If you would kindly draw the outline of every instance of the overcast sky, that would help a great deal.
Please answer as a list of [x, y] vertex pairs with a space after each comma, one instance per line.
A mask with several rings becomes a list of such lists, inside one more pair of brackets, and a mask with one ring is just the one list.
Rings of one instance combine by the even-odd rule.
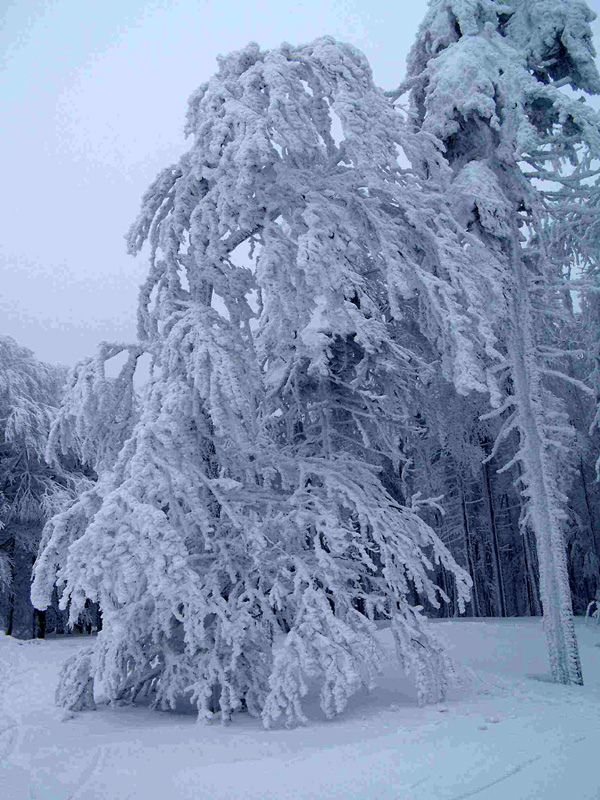
[[[143, 257], [134, 259], [125, 253], [124, 235], [137, 213], [141, 196], [160, 169], [175, 161], [186, 148], [182, 130], [189, 94], [216, 70], [215, 55], [239, 49], [253, 39], [266, 49], [287, 41], [297, 45], [327, 33], [358, 46], [368, 56], [378, 85], [392, 89], [404, 74], [406, 55], [427, 5], [426, 0], [258, 0], [250, 3], [231, 0], [166, 0], [157, 3], [140, 0], [0, 0], [0, 94], [3, 124], [0, 139], [1, 188], [0, 197], [0, 334], [9, 334], [45, 360], [71, 363], [94, 352], [99, 340], [130, 341], [134, 339], [137, 289], [147, 270]], [[600, 0], [588, 3], [600, 12]]]

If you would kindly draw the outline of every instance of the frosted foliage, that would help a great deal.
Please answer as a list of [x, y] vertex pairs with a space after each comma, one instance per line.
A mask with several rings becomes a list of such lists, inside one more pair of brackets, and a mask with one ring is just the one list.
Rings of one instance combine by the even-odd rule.
[[590, 24], [597, 16], [586, 3], [576, 0], [512, 0], [509, 6], [513, 13], [506, 25], [506, 36], [525, 54], [529, 66], [541, 80], [567, 80], [571, 86], [591, 92], [600, 92], [600, 82], [594, 60], [596, 55], [592, 40]]
[[540, 569], [541, 592], [553, 675], [558, 681], [581, 683], [581, 674], [573, 625], [564, 538], [567, 509], [567, 491], [572, 471], [574, 432], [556, 389], [556, 381], [564, 381], [593, 396], [593, 390], [567, 372], [568, 355], [557, 343], [557, 328], [566, 321], [570, 308], [565, 307], [564, 274], [576, 259], [582, 264], [591, 260], [592, 243], [584, 232], [589, 215], [585, 205], [596, 192], [600, 121], [596, 113], [560, 89], [565, 84], [591, 92], [600, 90], [589, 23], [595, 16], [582, 2], [496, 2], [475, 0], [468, 2], [433, 2], [409, 58], [408, 79], [392, 97], [410, 89], [415, 130], [429, 131], [443, 141], [446, 159], [455, 176], [448, 194], [455, 199], [454, 216], [477, 241], [469, 246], [484, 259], [486, 271], [502, 286], [503, 302], [495, 304], [497, 348], [502, 354], [496, 372], [505, 382], [499, 395], [491, 398], [502, 424], [491, 458], [505, 449], [517, 434], [519, 445], [502, 470], [519, 465], [519, 479], [526, 504], [521, 523], [535, 531]]
[[[59, 475], [47, 468], [43, 460], [49, 430], [59, 402], [64, 375], [63, 368], [38, 361], [30, 350], [20, 346], [10, 337], [0, 335], [0, 529], [7, 523], [40, 523], [59, 490]], [[5, 570], [9, 569], [5, 561]]]
[[39, 609], [47, 609], [52, 602], [55, 581], [60, 590], [66, 582], [58, 568], [65, 558], [69, 547], [81, 534], [99, 506], [101, 501], [98, 489], [93, 486], [81, 491], [77, 498], [51, 517], [43, 529], [39, 550], [34, 568], [34, 579], [31, 591], [31, 599], [34, 606]]
[[[124, 443], [129, 437], [137, 417], [136, 397], [133, 382], [137, 360], [143, 351], [139, 347], [102, 343], [95, 359], [88, 359], [78, 364], [70, 373], [59, 415], [53, 424], [48, 444], [47, 455], [50, 460], [57, 460], [61, 454], [72, 453], [99, 474], [113, 466]], [[123, 352], [127, 353], [127, 359], [116, 379], [106, 378], [105, 367], [107, 361]]]
[[40, 455], [45, 449], [47, 433], [51, 423], [60, 391], [63, 375], [60, 368], [37, 361], [30, 350], [20, 346], [10, 337], [0, 335], [0, 419], [2, 426], [3, 439], [30, 454]]
[[0, 553], [0, 593], [4, 593], [9, 589], [12, 582], [12, 565], [8, 554]]
[[600, 82], [594, 60], [596, 53], [593, 45], [590, 24], [597, 16], [583, 0], [508, 0], [501, 2], [494, 0], [430, 0], [430, 8], [422, 24], [409, 58], [408, 76], [421, 73], [430, 59], [462, 38], [464, 46], [466, 38], [482, 34], [489, 37], [495, 32], [499, 33], [526, 62], [528, 69], [544, 82], [564, 81], [575, 87], [591, 92], [600, 91]]
[[[326, 37], [306, 46], [263, 52], [254, 44], [219, 61], [219, 72], [190, 99], [187, 130], [194, 143], [178, 164], [162, 172], [143, 198], [142, 210], [127, 239], [134, 254], [149, 240], [152, 260], [138, 309], [140, 347], [153, 354], [153, 374], [129, 437], [104, 425], [114, 408], [134, 409], [129, 392], [105, 383], [92, 363], [81, 366], [57, 431], [57, 442], [75, 440], [101, 473], [97, 484], [47, 526], [32, 593], [44, 605], [56, 581], [74, 622], [88, 599], [100, 602], [104, 621], [90, 669], [111, 700], [127, 701], [146, 691], [165, 709], [186, 694], [204, 719], [246, 709], [270, 726], [282, 715], [289, 724], [303, 720], [302, 699], [311, 680], [318, 682], [325, 714], [338, 714], [358, 687], [372, 685], [381, 658], [374, 636], [375, 616], [391, 618], [401, 664], [415, 675], [422, 702], [441, 697], [452, 671], [413, 598], [415, 592], [436, 606], [446, 598], [430, 577], [436, 562], [455, 576], [459, 604], [469, 596], [469, 579], [419, 515], [423, 503], [417, 498], [405, 505], [384, 484], [384, 476], [398, 472], [401, 434], [413, 413], [410, 388], [438, 369], [462, 391], [488, 391], [495, 386], [492, 367], [499, 358], [488, 314], [495, 293], [493, 283], [472, 257], [458, 223], [449, 214], [443, 192], [452, 175], [431, 135], [408, 132], [402, 117], [375, 86], [363, 54]], [[414, 172], [398, 165], [398, 146], [416, 162]], [[441, 351], [441, 365], [430, 366], [430, 340]], [[237, 256], [243, 243], [250, 247], [247, 262]], [[333, 136], [334, 118], [343, 136]]]
[[[41, 543], [35, 567], [35, 578], [32, 590], [32, 600], [38, 609], [46, 609], [52, 601], [53, 585], [56, 580], [59, 588], [64, 587], [66, 579], [58, 566], [66, 560], [68, 549], [86, 528], [101, 504], [102, 493], [108, 481], [109, 471], [114, 465], [123, 446], [128, 439], [139, 416], [138, 402], [133, 381], [138, 360], [145, 350], [139, 346], [102, 343], [95, 358], [82, 361], [68, 375], [62, 403], [51, 425], [46, 448], [46, 458], [57, 468], [63, 456], [74, 457], [94, 470], [99, 481], [97, 486], [90, 478], [71, 476], [77, 498], [73, 501], [73, 491], [54, 492], [50, 518], [43, 530]], [[127, 357], [116, 379], [106, 377], [106, 362], [124, 353]]]
[[454, 213], [463, 223], [467, 227], [477, 221], [487, 233], [500, 238], [511, 236], [511, 206], [504, 196], [496, 175], [484, 161], [474, 160], [468, 162], [458, 173], [452, 187], [455, 199]]
[[92, 666], [93, 648], [86, 648], [67, 659], [61, 670], [61, 679], [56, 692], [56, 704], [72, 711], [80, 711], [94, 708], [95, 704], [93, 696]]

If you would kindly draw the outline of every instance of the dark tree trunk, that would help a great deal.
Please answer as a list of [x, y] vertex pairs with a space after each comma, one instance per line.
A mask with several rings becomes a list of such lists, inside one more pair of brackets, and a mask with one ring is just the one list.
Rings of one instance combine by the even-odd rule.
[[30, 551], [24, 549], [15, 544], [13, 554], [13, 578], [9, 609], [9, 624], [7, 633], [15, 638], [26, 640], [34, 638], [35, 633], [34, 626], [34, 609], [30, 599], [31, 574], [33, 563], [33, 557]]
[[34, 634], [35, 638], [41, 639], [45, 638], [46, 632], [46, 612], [34, 608]]
[[594, 515], [591, 507], [583, 460], [580, 457], [580, 465], [579, 470], [582, 486], [584, 499], [590, 530], [590, 535], [591, 541], [596, 558], [600, 560], [600, 545], [598, 541], [597, 533]]
[[498, 539], [497, 524], [490, 482], [489, 467], [487, 462], [483, 464], [484, 482], [486, 488], [488, 512], [489, 516], [492, 545], [492, 567], [494, 587], [493, 593], [495, 610], [496, 614], [502, 617], [506, 617], [506, 603], [504, 581]]
[[472, 615], [477, 617], [481, 616], [481, 608], [478, 590], [477, 576], [475, 570], [472, 546], [472, 541], [462, 479], [459, 476], [459, 483], [458, 487], [460, 494], [460, 498], [465, 536], [465, 545], [467, 559], [468, 569], [473, 581], [472, 598]]
[[526, 573], [530, 602], [534, 616], [542, 616], [542, 612], [539, 589], [539, 580], [535, 568], [535, 561], [533, 553], [533, 549], [531, 546], [529, 529], [524, 529], [522, 533], [523, 539]]

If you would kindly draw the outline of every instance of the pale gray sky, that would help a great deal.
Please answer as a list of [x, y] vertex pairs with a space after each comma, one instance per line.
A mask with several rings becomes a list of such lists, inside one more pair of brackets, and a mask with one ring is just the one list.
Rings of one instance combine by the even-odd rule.
[[[137, 289], [147, 270], [143, 257], [134, 260], [125, 253], [124, 234], [137, 214], [140, 197], [159, 170], [176, 160], [186, 147], [182, 132], [188, 96], [216, 70], [215, 55], [239, 49], [253, 39], [266, 49], [287, 41], [297, 45], [327, 33], [358, 46], [368, 56], [378, 85], [393, 89], [404, 73], [406, 55], [427, 5], [427, 0], [257, 0], [253, 3], [213, 0], [0, 0], [0, 95], [3, 124], [0, 139], [1, 188], [0, 195], [0, 333], [9, 334], [45, 360], [71, 363], [93, 353], [100, 339], [127, 341], [134, 339]], [[588, 3], [600, 12], [600, 0]]]

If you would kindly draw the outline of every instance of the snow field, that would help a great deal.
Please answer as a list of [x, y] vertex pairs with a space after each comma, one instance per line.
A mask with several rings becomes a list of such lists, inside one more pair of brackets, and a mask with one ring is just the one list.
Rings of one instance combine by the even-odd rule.
[[460, 800], [474, 796], [481, 800], [565, 800], [596, 800], [600, 795], [600, 777], [595, 763], [600, 705], [600, 626], [576, 620], [586, 682], [584, 688], [549, 684], [544, 639], [540, 619], [460, 621], [434, 622], [436, 632], [445, 641], [463, 678], [444, 705], [418, 708], [410, 681], [401, 675], [393, 662], [391, 637], [385, 628], [379, 633], [389, 655], [376, 690], [354, 696], [345, 714], [332, 721], [325, 720], [315, 697], [308, 701], [309, 727], [264, 731], [259, 720], [240, 714], [229, 727], [197, 722], [192, 713], [160, 713], [144, 707], [99, 707], [97, 711], [70, 715], [52, 705], [61, 660], [90, 642], [87, 637], [63, 637], [42, 641], [20, 642], [4, 635], [0, 640], [0, 664], [3, 692], [0, 702], [0, 797], [4, 800], [206, 800], [304, 798], [380, 798], [400, 800]]

